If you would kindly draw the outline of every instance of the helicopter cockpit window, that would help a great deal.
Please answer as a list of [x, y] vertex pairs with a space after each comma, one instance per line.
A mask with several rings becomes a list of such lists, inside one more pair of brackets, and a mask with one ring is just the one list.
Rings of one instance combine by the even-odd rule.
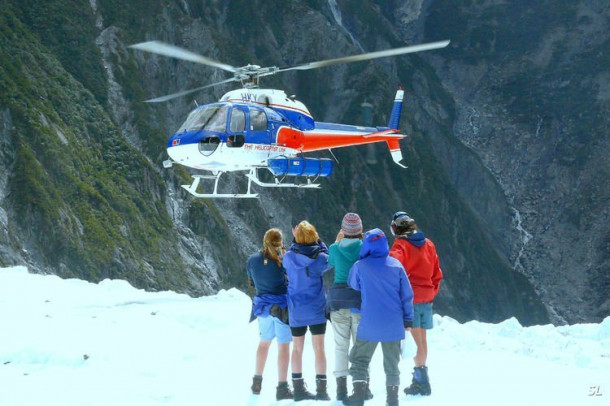
[[230, 123], [230, 132], [243, 132], [245, 129], [245, 113], [242, 109], [234, 108], [232, 111]]
[[193, 111], [178, 131], [178, 132], [187, 131], [196, 131], [205, 130], [219, 132], [226, 132], [226, 122], [228, 114], [228, 107], [219, 105], [210, 105]]
[[250, 112], [250, 130], [255, 131], [267, 131], [267, 117], [264, 111], [251, 109]]

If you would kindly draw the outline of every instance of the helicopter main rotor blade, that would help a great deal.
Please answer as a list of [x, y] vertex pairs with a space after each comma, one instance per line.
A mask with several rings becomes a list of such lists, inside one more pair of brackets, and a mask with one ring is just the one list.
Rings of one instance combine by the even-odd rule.
[[378, 58], [410, 53], [424, 51], [446, 47], [451, 42], [448, 40], [436, 42], [416, 45], [379, 51], [351, 56], [313, 62], [290, 67], [280, 68], [279, 72], [291, 70], [306, 70], [318, 68], [337, 64], [368, 60]]
[[222, 63], [181, 48], [158, 41], [148, 41], [131, 45], [128, 47], [144, 51], [175, 58], [198, 63], [222, 69], [233, 73], [238, 69], [230, 65]]
[[144, 102], [151, 103], [164, 102], [182, 96], [199, 91], [203, 89], [215, 86], [222, 84], [232, 82], [240, 80], [236, 78], [230, 78], [230, 79], [196, 88], [183, 91], [164, 96], [159, 97], [147, 100]]

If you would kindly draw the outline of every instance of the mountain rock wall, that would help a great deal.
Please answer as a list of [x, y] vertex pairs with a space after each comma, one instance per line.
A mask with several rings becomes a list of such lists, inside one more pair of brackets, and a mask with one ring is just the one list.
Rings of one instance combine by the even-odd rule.
[[[463, 1], [459, 2], [430, 2], [425, 29], [426, 36], [452, 37], [452, 48], [431, 58], [436, 71], [456, 103], [456, 117], [452, 132], [476, 157], [463, 170], [455, 169], [456, 161], [435, 134], [431, 134], [435, 150], [440, 156], [460, 194], [498, 238], [499, 247], [515, 269], [527, 276], [551, 311], [555, 322], [600, 321], [610, 313], [610, 303], [607, 293], [610, 286], [610, 162], [607, 158], [610, 151], [609, 127], [610, 107], [607, 89], [610, 85], [608, 70], [610, 59], [607, 52], [609, 35], [610, 5], [592, 1], [580, 1], [560, 4], [548, 1], [538, 2]], [[497, 188], [488, 187], [475, 172], [495, 181]], [[504, 215], [495, 212], [500, 207]]]
[[[279, 226], [288, 240], [291, 226], [306, 218], [315, 224], [325, 242], [333, 242], [345, 211], [360, 212], [366, 228], [379, 227], [388, 232], [392, 212], [407, 209], [437, 246], [445, 276], [435, 309], [462, 320], [499, 321], [515, 315], [524, 324], [571, 321], [594, 321], [604, 312], [608, 262], [607, 126], [607, 78], [600, 64], [590, 62], [574, 74], [574, 66], [587, 60], [584, 55], [548, 45], [586, 43], [590, 35], [602, 33], [607, 21], [583, 10], [592, 10], [593, 3], [580, 2], [559, 16], [583, 27], [579, 34], [536, 26], [526, 48], [517, 33], [535, 23], [535, 12], [525, 12], [526, 25], [516, 10], [509, 12], [514, 25], [505, 20], [506, 6], [493, 2], [380, 1], [376, 2], [316, 1], [275, 3], [262, 1], [131, 1], [93, 0], [83, 9], [59, 0], [51, 0], [43, 4], [11, 1], [1, 7], [0, 68], [0, 261], [4, 266], [25, 262], [34, 270], [96, 281], [106, 277], [125, 278], [136, 286], [154, 290], [171, 289], [200, 296], [234, 285], [246, 290], [245, 259], [258, 248], [265, 229]], [[363, 124], [362, 102], [373, 104], [373, 125], [385, 125], [397, 85], [407, 90], [401, 126], [409, 136], [401, 145], [409, 167], [406, 171], [392, 163], [385, 144], [336, 150], [337, 168], [319, 191], [257, 189], [259, 200], [209, 200], [192, 198], [178, 186], [191, 181], [185, 168], [162, 169], [167, 136], [179, 126], [194, 105], [217, 101], [231, 86], [217, 87], [163, 104], [148, 105], [141, 100], [223, 80], [227, 74], [208, 67], [129, 50], [127, 45], [155, 38], [232, 65], [285, 66], [421, 42], [452, 39], [450, 48], [425, 53], [268, 77], [263, 86], [283, 89], [305, 103], [316, 120]], [[227, 174], [220, 186], [225, 190], [245, 190], [246, 182], [241, 174]], [[606, 42], [598, 37], [584, 48], [594, 60]], [[43, 12], [50, 16], [44, 22], [34, 16]]]

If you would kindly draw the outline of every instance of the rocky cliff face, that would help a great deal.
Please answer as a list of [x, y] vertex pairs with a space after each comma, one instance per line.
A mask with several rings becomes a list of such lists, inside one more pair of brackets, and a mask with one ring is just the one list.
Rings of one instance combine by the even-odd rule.
[[[437, 301], [437, 310], [461, 319], [501, 320], [515, 315], [525, 324], [548, 322], [547, 309], [570, 321], [595, 319], [588, 302], [576, 318], [567, 317], [570, 301], [556, 300], [565, 288], [532, 265], [546, 243], [531, 222], [532, 213], [524, 197], [541, 192], [540, 181], [559, 189], [559, 182], [534, 177], [525, 150], [537, 151], [545, 142], [531, 144], [550, 124], [551, 118], [543, 119], [539, 133], [526, 131], [529, 123], [509, 108], [519, 105], [501, 91], [519, 64], [488, 86], [484, 78], [491, 68], [501, 71], [502, 61], [477, 57], [478, 24], [494, 24], [484, 11], [490, 3], [444, 6], [429, 1], [391, 2], [306, 1], [277, 4], [261, 1], [184, 1], [176, 2], [91, 0], [84, 10], [58, 0], [41, 3], [15, 2], [2, 6], [0, 132], [0, 264], [27, 263], [36, 270], [96, 280], [119, 276], [147, 289], [174, 289], [200, 295], [233, 285], [245, 287], [244, 260], [256, 249], [265, 230], [274, 225], [289, 235], [291, 225], [305, 218], [316, 224], [324, 239], [332, 242], [344, 211], [359, 211], [367, 228], [380, 227], [387, 231], [391, 213], [406, 208], [437, 246], [446, 278]], [[188, 173], [181, 168], [161, 169], [166, 137], [179, 125], [193, 105], [190, 97], [151, 107], [140, 100], [221, 80], [224, 74], [211, 68], [127, 50], [128, 44], [156, 38], [236, 66], [251, 63], [282, 66], [451, 37], [455, 45], [445, 53], [400, 57], [270, 77], [265, 86], [284, 89], [306, 103], [317, 120], [362, 124], [361, 103], [374, 105], [373, 123], [384, 124], [398, 83], [408, 91], [401, 125], [411, 136], [401, 145], [411, 168], [403, 171], [392, 163], [384, 145], [336, 150], [339, 163], [322, 191], [262, 190], [259, 201], [202, 201], [186, 195], [178, 186], [189, 181]], [[194, 95], [199, 104], [215, 101], [228, 89], [221, 86]], [[476, 35], [458, 34], [460, 24], [446, 22], [469, 17]], [[224, 188], [245, 187], [243, 176], [228, 175]], [[547, 249], [548, 268], [558, 265], [552, 257], [565, 251]], [[518, 135], [495, 137], [501, 127]], [[522, 160], [517, 177], [509, 167]], [[560, 270], [558, 277], [571, 278], [569, 270]], [[590, 261], [602, 270], [608, 255], [600, 262]], [[550, 127], [561, 133], [563, 120]], [[594, 195], [603, 207], [606, 194]]]
[[[463, 2], [429, 2], [424, 35], [445, 36], [453, 38], [452, 51], [434, 56], [434, 66], [457, 104], [453, 134], [478, 158], [459, 169], [436, 136], [434, 145], [460, 194], [499, 238], [500, 249], [514, 267], [534, 283], [538, 294], [551, 309], [555, 320], [572, 322], [597, 321], [610, 314], [610, 303], [607, 293], [610, 286], [610, 229], [608, 220], [610, 211], [610, 172], [608, 127], [610, 114], [608, 69], [610, 58], [607, 53], [610, 6], [598, 2], [579, 1], [559, 6], [554, 2]], [[476, 192], [482, 183], [472, 173], [482, 173], [496, 181], [499, 188], [483, 187], [484, 195]], [[504, 206], [503, 216], [495, 211]]]

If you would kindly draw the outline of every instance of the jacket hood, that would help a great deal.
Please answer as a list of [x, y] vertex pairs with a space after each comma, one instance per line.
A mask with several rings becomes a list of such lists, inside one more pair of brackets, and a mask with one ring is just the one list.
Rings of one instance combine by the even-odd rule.
[[416, 247], [420, 247], [424, 245], [426, 239], [424, 233], [420, 231], [418, 231], [406, 237], [402, 237], [405, 239], [410, 243]]
[[343, 238], [337, 245], [337, 253], [343, 257], [346, 262], [355, 262], [359, 257], [361, 249], [360, 238]]
[[384, 257], [388, 255], [389, 251], [389, 247], [386, 236], [380, 229], [376, 228], [365, 233], [364, 238], [363, 244], [360, 252], [359, 259], [362, 259], [366, 257]]
[[309, 265], [315, 261], [318, 257], [320, 253], [328, 253], [328, 250], [326, 246], [321, 240], [317, 242], [312, 244], [303, 244], [293, 243], [290, 248], [290, 251], [300, 255], [295, 255], [294, 260], [297, 265], [305, 267]]

